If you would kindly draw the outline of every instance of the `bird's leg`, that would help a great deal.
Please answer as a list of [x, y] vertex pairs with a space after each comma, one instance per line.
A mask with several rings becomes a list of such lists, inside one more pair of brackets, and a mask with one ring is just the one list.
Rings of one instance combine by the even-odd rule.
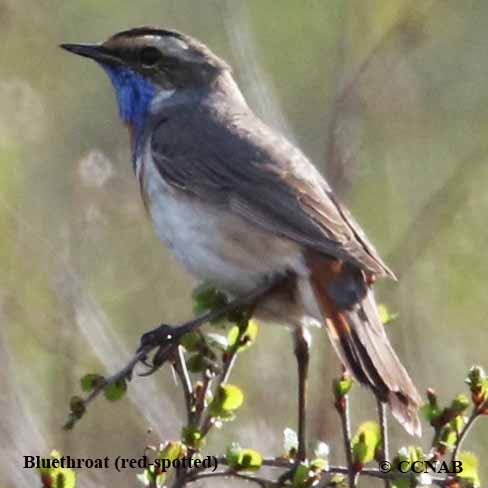
[[309, 365], [310, 336], [307, 330], [302, 326], [295, 328], [294, 335], [294, 353], [297, 361], [298, 379], [298, 446], [297, 459], [299, 462], [306, 460], [306, 416], [307, 394], [308, 375]]
[[303, 326], [299, 326], [294, 329], [293, 335], [294, 345], [294, 353], [297, 361], [298, 379], [298, 430], [297, 434], [298, 440], [298, 448], [295, 462], [292, 468], [281, 475], [278, 479], [278, 484], [281, 485], [292, 478], [299, 464], [306, 459], [306, 415], [307, 393], [309, 362], [310, 336], [307, 330]]

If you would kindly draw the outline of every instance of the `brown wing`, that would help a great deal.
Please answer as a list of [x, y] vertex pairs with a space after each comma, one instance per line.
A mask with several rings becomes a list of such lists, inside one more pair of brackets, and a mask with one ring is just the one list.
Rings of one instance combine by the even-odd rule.
[[152, 138], [151, 148], [154, 161], [161, 175], [167, 182], [208, 202], [225, 207], [258, 226], [339, 259], [353, 263], [371, 273], [394, 277], [348, 212], [337, 202], [325, 180], [303, 154], [286, 140], [274, 132], [250, 112], [230, 115], [213, 107], [183, 108], [179, 105], [158, 124]]

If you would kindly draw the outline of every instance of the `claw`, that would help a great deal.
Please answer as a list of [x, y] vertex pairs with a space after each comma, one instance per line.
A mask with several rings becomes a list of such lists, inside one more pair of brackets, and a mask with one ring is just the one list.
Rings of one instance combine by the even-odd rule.
[[145, 351], [146, 352], [154, 348], [158, 348], [151, 360], [148, 360], [147, 356], [141, 359], [141, 362], [149, 369], [143, 373], [139, 373], [139, 376], [148, 376], [152, 374], [162, 366], [170, 357], [174, 352], [179, 343], [179, 339], [183, 335], [183, 331], [171, 326], [163, 324], [158, 327], [142, 335], [140, 341], [139, 347], [137, 352]]
[[161, 346], [155, 354], [153, 358], [153, 367], [159, 368], [163, 364], [168, 360], [175, 350], [176, 344], [172, 344], [168, 346]]
[[141, 337], [139, 347], [137, 353], [149, 346], [153, 346], [154, 347], [164, 342], [170, 342], [174, 340], [176, 335], [175, 332], [175, 328], [165, 324], [163, 324], [158, 327], [148, 332], [144, 333]]
[[148, 369], [152, 367], [152, 366], [148, 360], [146, 359], [148, 358], [144, 358], [140, 360], [141, 363], [148, 368]]
[[175, 351], [179, 343], [171, 343], [160, 345], [153, 357], [151, 361], [146, 360], [140, 361], [149, 369], [142, 373], [138, 375], [143, 377], [152, 375], [156, 371], [167, 361], [168, 361]]

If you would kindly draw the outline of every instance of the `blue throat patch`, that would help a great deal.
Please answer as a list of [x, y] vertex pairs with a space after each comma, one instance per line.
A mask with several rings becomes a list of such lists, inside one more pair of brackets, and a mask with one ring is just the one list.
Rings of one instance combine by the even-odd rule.
[[128, 68], [118, 66], [106, 65], [102, 65], [109, 76], [116, 92], [120, 116], [123, 121], [132, 126], [133, 134], [133, 152], [132, 156], [134, 169], [140, 144], [140, 139], [143, 131], [149, 106], [156, 93], [156, 89], [153, 83], [137, 73]]

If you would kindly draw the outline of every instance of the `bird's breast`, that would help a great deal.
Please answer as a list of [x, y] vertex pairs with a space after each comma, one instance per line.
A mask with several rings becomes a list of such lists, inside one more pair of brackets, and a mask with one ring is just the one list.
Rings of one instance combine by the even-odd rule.
[[137, 173], [145, 206], [152, 220], [158, 236], [190, 273], [199, 279], [212, 282], [217, 286], [230, 292], [240, 293], [252, 290], [268, 275], [291, 270], [300, 274], [306, 274], [302, 251], [298, 244], [262, 229], [234, 214], [225, 208], [204, 201], [165, 182], [158, 170], [148, 150], [137, 163]]

